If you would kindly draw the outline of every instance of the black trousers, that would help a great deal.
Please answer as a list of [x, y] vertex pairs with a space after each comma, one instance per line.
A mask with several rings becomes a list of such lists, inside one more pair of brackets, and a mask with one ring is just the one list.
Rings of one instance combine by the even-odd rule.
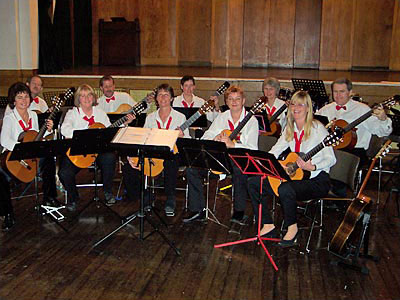
[[[72, 203], [78, 201], [79, 195], [76, 185], [76, 175], [81, 169], [75, 166], [66, 155], [61, 161], [59, 170], [58, 174], [61, 181], [68, 194], [68, 202]], [[102, 174], [103, 184], [103, 189], [105, 193], [112, 193], [112, 187], [114, 175], [115, 174], [116, 158], [115, 154], [111, 152], [106, 153], [98, 154], [96, 161], [100, 169]]]
[[[165, 206], [175, 209], [176, 204], [175, 193], [176, 188], [179, 165], [176, 156], [174, 159], [168, 160], [164, 160], [163, 167], [164, 165], [164, 187], [167, 198]], [[128, 200], [132, 201], [136, 201], [140, 199], [141, 191], [141, 184], [140, 171], [131, 167], [129, 163], [125, 163], [122, 168], [124, 185], [127, 193]], [[145, 192], [145, 201], [148, 201], [150, 197], [150, 192], [148, 188]]]
[[11, 179], [4, 171], [0, 166], [0, 216], [4, 216], [8, 214], [13, 214], [13, 208], [11, 200], [10, 183], [10, 179]]
[[[208, 175], [206, 170], [200, 170], [192, 168], [187, 168], [186, 173], [188, 184], [188, 200], [189, 210], [192, 212], [197, 212], [202, 211], [205, 207], [205, 200], [203, 190], [203, 185], [202, 178]], [[233, 196], [234, 204], [234, 211], [245, 211], [248, 194], [247, 189], [247, 175], [242, 174], [239, 168], [235, 165], [233, 165], [232, 181], [233, 185], [234, 192]]]
[[45, 201], [50, 198], [56, 198], [57, 196], [56, 181], [55, 177], [56, 171], [56, 166], [55, 162], [54, 157], [46, 157], [40, 159], [39, 164], [40, 173], [43, 181], [42, 187], [43, 195], [43, 200]]
[[[329, 175], [325, 172], [320, 172], [317, 176], [311, 179], [299, 180], [284, 182], [279, 186], [278, 190], [279, 196], [283, 211], [285, 225], [288, 226], [297, 223], [296, 213], [297, 207], [296, 201], [304, 201], [325, 196], [328, 194], [330, 187]], [[263, 182], [261, 198], [260, 197], [260, 176], [255, 176], [248, 179], [248, 186], [251, 199], [256, 218], [258, 218], [258, 207], [260, 200], [262, 205], [262, 224], [272, 224], [273, 222], [271, 215], [268, 208], [267, 197], [269, 195], [271, 199], [274, 194], [267, 178]]]

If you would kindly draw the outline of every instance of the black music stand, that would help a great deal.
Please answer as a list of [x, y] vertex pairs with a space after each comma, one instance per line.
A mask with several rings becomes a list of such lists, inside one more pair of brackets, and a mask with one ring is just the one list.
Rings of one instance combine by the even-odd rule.
[[[38, 120], [39, 128], [40, 128], [44, 125], [50, 114], [51, 113], [41, 113], [36, 116], [38, 116]], [[56, 111], [53, 121], [53, 128], [58, 128], [59, 124], [60, 124], [60, 120], [63, 113], [62, 111], [58, 111], [57, 113]]]
[[[157, 232], [164, 240], [175, 252], [179, 257], [181, 253], [179, 249], [174, 246], [173, 242], [169, 240], [148, 215], [144, 208], [145, 180], [144, 170], [145, 158], [154, 158], [169, 159], [173, 157], [173, 153], [168, 146], [159, 146], [136, 144], [113, 143], [112, 146], [122, 155], [133, 157], [139, 157], [139, 163], [141, 176], [141, 187], [140, 210], [124, 218], [124, 222], [114, 230], [105, 236], [93, 245], [92, 249], [94, 248], [126, 226], [132, 221], [139, 217], [140, 220], [139, 227], [139, 239], [143, 241], [154, 233]], [[144, 222], [145, 220], [155, 229], [146, 236], [144, 236]]]
[[329, 103], [329, 97], [326, 91], [324, 83], [322, 80], [299, 79], [293, 78], [292, 79], [292, 84], [296, 91], [299, 90], [307, 91], [309, 94], [313, 102], [313, 111], [315, 112], [319, 109], [323, 107], [325, 105]]
[[[71, 143], [71, 140], [52, 140], [48, 141], [36, 141], [16, 144], [14, 148], [10, 157], [10, 160], [16, 160], [31, 159], [45, 157], [53, 157], [61, 154], [65, 154]], [[68, 232], [66, 228], [59, 223], [65, 218], [58, 210], [66, 207], [65, 206], [55, 207], [48, 206], [40, 204], [39, 200], [38, 183], [38, 165], [36, 166], [37, 170], [36, 175], [34, 181], [35, 191], [36, 207], [38, 207], [38, 213], [40, 212], [40, 208], [45, 211], [42, 215], [50, 217], [53, 221], [65, 231]]]
[[[176, 142], [183, 166], [207, 170], [207, 189], [206, 208], [204, 209], [206, 212], [206, 219], [214, 222], [224, 227], [228, 228], [229, 227], [219, 221], [215, 215], [209, 208], [209, 184], [210, 174], [212, 171], [216, 171], [228, 174], [232, 173], [232, 166], [227, 151], [226, 143], [209, 140], [198, 140], [179, 138]], [[208, 217], [210, 213], [212, 217]]]
[[257, 241], [259, 245], [261, 245], [274, 268], [277, 272], [278, 269], [263, 241], [270, 241], [279, 242], [281, 239], [273, 238], [269, 238], [261, 237], [260, 233], [261, 227], [261, 216], [262, 206], [261, 202], [263, 181], [269, 176], [281, 179], [289, 179], [289, 177], [275, 157], [269, 153], [261, 151], [244, 149], [231, 149], [229, 155], [236, 166], [240, 169], [243, 174], [250, 175], [256, 175], [260, 176], [260, 196], [257, 233], [256, 237], [220, 244], [214, 245], [214, 248], [220, 248], [228, 246]]
[[[71, 143], [71, 148], [70, 155], [87, 155], [87, 154], [111, 152], [115, 150], [109, 145], [111, 141], [119, 129], [118, 127], [114, 128], [100, 128], [80, 130], [75, 130], [73, 133], [73, 137]], [[77, 214], [76, 217], [77, 217], [92, 204], [96, 204], [98, 208], [100, 204], [102, 205], [119, 218], [122, 219], [122, 217], [116, 212], [99, 199], [97, 187], [98, 186], [97, 177], [98, 176], [96, 159], [93, 164], [94, 168], [94, 195], [93, 199], [86, 204]]]

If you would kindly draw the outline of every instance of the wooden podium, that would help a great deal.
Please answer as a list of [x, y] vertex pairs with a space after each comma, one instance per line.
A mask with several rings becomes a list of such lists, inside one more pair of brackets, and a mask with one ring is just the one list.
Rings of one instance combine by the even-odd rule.
[[140, 27], [138, 17], [133, 21], [127, 21], [123, 18], [111, 18], [113, 21], [104, 21], [104, 19], [99, 19], [99, 65], [140, 65]]

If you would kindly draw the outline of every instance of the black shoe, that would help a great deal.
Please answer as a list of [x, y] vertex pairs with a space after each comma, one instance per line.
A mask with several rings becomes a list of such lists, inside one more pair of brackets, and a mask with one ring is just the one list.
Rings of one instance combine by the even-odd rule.
[[297, 245], [297, 239], [299, 232], [299, 230], [294, 237], [290, 240], [285, 240], [283, 239], [278, 243], [278, 247], [279, 246], [283, 248], [291, 247], [295, 245]]
[[13, 227], [15, 223], [15, 219], [13, 215], [14, 214], [7, 214], [5, 217], [4, 222], [2, 226], [2, 230], [4, 231], [8, 231], [9, 230]]
[[198, 221], [203, 222], [206, 220], [206, 215], [205, 211], [201, 211], [199, 212], [193, 212], [191, 213], [185, 218], [183, 220], [184, 223], [189, 223], [194, 221]]
[[272, 230], [260, 236], [262, 238], [279, 238], [279, 234], [276, 228], [273, 228]]
[[43, 201], [42, 205], [54, 207], [60, 207], [61, 205], [55, 198], [51, 197], [48, 198], [43, 200]]
[[237, 211], [235, 210], [231, 218], [231, 222], [237, 223], [241, 225], [245, 225], [244, 220], [244, 211]]
[[77, 207], [77, 206], [76, 202], [68, 202], [66, 205], [66, 209], [71, 212], [72, 212], [76, 211]]

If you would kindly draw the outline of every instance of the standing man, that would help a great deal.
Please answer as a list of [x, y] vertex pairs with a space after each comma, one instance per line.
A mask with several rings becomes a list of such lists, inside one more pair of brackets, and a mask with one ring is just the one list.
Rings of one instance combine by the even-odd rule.
[[[110, 75], [104, 75], [100, 80], [99, 85], [101, 90], [103, 94], [98, 100], [98, 107], [107, 113], [116, 112], [122, 104], [127, 104], [132, 107], [136, 104], [136, 103], [128, 93], [124, 92], [119, 92], [115, 91], [115, 85], [113, 77]], [[129, 109], [123, 110], [125, 111]]]
[[[205, 100], [193, 94], [196, 87], [195, 84], [195, 80], [193, 76], [189, 75], [186, 75], [181, 78], [180, 84], [181, 82], [181, 86], [182, 94], [175, 97], [172, 106], [175, 107], [193, 108], [201, 107], [205, 102]], [[214, 111], [209, 112], [206, 114], [207, 118], [211, 123], [219, 115], [220, 109], [218, 100], [219, 99], [215, 96], [210, 99], [214, 100]]]
[[[43, 89], [43, 82], [42, 78], [38, 75], [35, 75], [27, 79], [26, 85], [29, 87], [33, 101], [31, 103], [29, 107], [29, 110], [34, 111], [38, 113], [44, 113], [48, 111], [48, 106], [45, 100], [40, 97], [39, 96]], [[6, 115], [12, 112], [12, 109], [11, 109], [8, 104], [6, 108], [5, 115]]]

